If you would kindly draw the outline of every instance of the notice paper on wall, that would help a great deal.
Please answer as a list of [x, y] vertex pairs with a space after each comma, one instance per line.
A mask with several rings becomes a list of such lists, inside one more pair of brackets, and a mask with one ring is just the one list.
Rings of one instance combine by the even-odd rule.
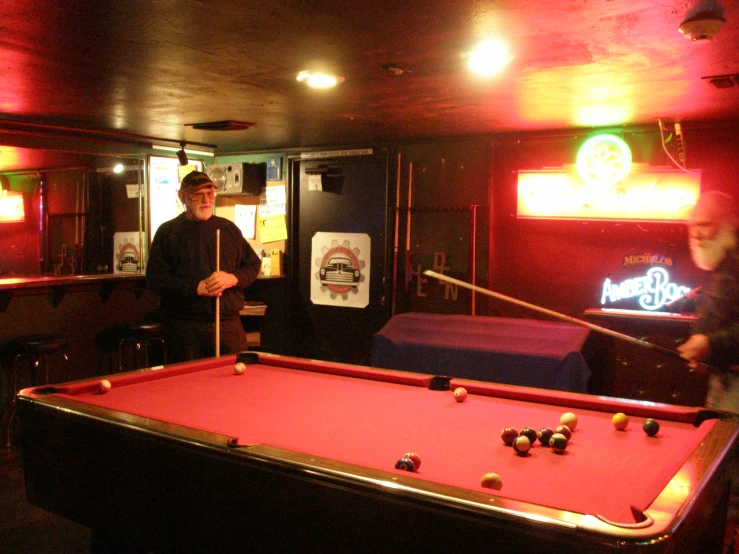
[[245, 205], [237, 204], [235, 207], [235, 215], [234, 213], [235, 223], [243, 234], [244, 238], [251, 239], [255, 239], [256, 215], [257, 205]]
[[264, 243], [273, 242], [287, 239], [287, 234], [285, 216], [283, 215], [272, 216], [274, 217], [262, 218], [260, 217], [258, 221], [259, 231], [259, 242]]
[[286, 189], [284, 185], [265, 186], [260, 198], [259, 213], [259, 219], [265, 219], [274, 216], [286, 214]]

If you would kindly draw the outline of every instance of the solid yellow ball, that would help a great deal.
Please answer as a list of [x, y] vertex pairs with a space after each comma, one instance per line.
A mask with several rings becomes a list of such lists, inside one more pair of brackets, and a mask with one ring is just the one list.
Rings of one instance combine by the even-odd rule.
[[502, 480], [498, 474], [494, 473], [486, 473], [481, 480], [481, 486], [485, 488], [489, 488], [495, 490], [500, 490], [502, 487]]
[[629, 421], [627, 416], [623, 413], [615, 413], [612, 418], [612, 423], [617, 430], [624, 430], [628, 425]]

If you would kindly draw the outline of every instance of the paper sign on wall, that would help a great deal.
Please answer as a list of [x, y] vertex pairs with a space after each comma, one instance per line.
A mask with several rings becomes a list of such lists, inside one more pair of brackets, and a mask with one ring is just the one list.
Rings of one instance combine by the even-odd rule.
[[371, 238], [368, 234], [356, 233], [328, 233], [320, 232], [315, 234], [312, 240], [311, 291], [311, 301], [315, 304], [354, 308], [363, 308], [369, 304]]

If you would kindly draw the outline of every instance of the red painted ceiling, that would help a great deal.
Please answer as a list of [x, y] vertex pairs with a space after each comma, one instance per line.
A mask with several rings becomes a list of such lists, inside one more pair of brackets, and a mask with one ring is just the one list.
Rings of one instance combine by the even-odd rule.
[[[219, 152], [353, 144], [362, 145], [391, 140], [464, 134], [558, 130], [582, 127], [656, 124], [657, 118], [683, 122], [739, 118], [739, 84], [718, 90], [704, 77], [739, 73], [739, 2], [732, 0], [699, 2], [683, 0], [426, 0], [381, 1], [320, 0], [107, 0], [4, 0], [0, 8], [0, 126], [21, 123], [117, 132], [216, 145]], [[466, 70], [464, 55], [477, 40], [495, 34], [511, 42], [513, 62], [494, 78], [476, 79]], [[724, 18], [727, 23], [712, 41], [691, 42], [678, 32], [679, 24], [690, 15], [707, 10]], [[314, 92], [295, 80], [297, 72], [319, 63], [334, 69], [347, 80], [331, 91]], [[252, 122], [257, 126], [241, 131], [197, 131], [187, 124], [221, 120]], [[382, 67], [390, 62], [404, 71], [398, 75]]]

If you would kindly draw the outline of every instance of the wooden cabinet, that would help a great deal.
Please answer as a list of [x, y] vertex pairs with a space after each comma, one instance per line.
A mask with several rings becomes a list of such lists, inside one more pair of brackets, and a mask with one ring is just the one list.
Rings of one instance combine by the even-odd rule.
[[[660, 353], [656, 350], [593, 331], [592, 342], [593, 347], [589, 362], [592, 375], [588, 391], [594, 394], [647, 401], [694, 406], [704, 406], [707, 384], [707, 375], [690, 372], [684, 362]], [[673, 351], [688, 338], [696, 318], [690, 315], [641, 312], [630, 310], [604, 310], [593, 309], [585, 311], [585, 320], [594, 324]]]
[[[283, 355], [290, 354], [286, 329], [288, 318], [287, 278], [283, 277], [260, 277], [249, 287], [244, 290], [247, 309], [242, 312], [241, 318], [250, 348]], [[264, 308], [254, 309], [255, 303], [264, 304]], [[259, 333], [259, 346], [255, 345], [256, 333]]]

